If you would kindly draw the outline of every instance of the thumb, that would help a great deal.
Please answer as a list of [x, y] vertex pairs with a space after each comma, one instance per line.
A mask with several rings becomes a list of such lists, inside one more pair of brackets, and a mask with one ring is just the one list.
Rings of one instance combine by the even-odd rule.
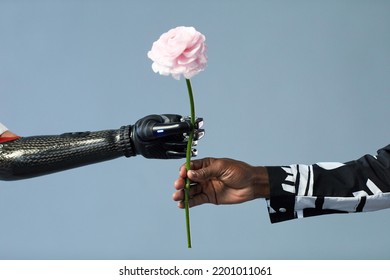
[[218, 176], [219, 174], [218, 170], [210, 166], [195, 170], [189, 170], [187, 176], [188, 174], [189, 179], [196, 181], [205, 181]]

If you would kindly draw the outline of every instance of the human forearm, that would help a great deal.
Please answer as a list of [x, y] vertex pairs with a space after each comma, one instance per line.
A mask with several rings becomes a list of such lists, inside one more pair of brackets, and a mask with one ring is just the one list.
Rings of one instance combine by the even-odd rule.
[[253, 166], [252, 178], [252, 182], [251, 184], [253, 188], [254, 198], [269, 198], [270, 196], [270, 189], [268, 172], [266, 167], [258, 166], [254, 167]]

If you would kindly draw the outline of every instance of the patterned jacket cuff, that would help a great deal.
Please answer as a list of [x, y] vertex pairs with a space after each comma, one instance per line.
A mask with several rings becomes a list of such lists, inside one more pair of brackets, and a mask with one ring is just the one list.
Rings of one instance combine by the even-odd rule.
[[293, 182], [286, 181], [287, 176], [288, 177], [292, 175], [288, 173], [281, 167], [267, 167], [268, 174], [269, 178], [270, 190], [270, 197], [267, 201], [268, 210], [271, 223], [275, 223], [289, 220], [297, 218], [296, 211], [294, 210], [295, 206], [295, 199], [296, 195], [295, 192], [286, 191], [286, 187], [283, 188], [283, 185], [290, 185], [295, 189]]

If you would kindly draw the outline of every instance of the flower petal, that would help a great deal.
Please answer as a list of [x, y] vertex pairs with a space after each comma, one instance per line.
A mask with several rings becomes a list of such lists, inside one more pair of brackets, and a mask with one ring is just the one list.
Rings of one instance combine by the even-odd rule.
[[207, 49], [205, 43], [205, 36], [192, 27], [179, 26], [162, 34], [158, 40], [153, 43], [152, 48], [146, 55], [153, 61], [152, 67], [153, 71], [162, 75], [167, 75], [171, 74], [175, 79], [179, 79], [181, 74], [182, 75], [187, 78], [193, 76], [203, 70], [208, 62], [205, 53]]

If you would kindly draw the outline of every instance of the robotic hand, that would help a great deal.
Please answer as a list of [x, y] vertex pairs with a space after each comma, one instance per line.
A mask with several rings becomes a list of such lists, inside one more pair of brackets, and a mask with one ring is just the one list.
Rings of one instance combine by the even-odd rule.
[[[150, 115], [138, 120], [132, 128], [130, 136], [134, 146], [134, 152], [147, 158], [166, 159], [176, 159], [185, 157], [188, 139], [192, 127], [190, 118], [184, 118], [180, 115], [168, 114], [162, 115]], [[194, 139], [192, 146], [197, 146], [197, 140], [204, 136], [204, 130], [201, 128], [203, 124], [203, 118], [197, 118], [195, 122], [194, 133]], [[193, 148], [191, 152], [193, 156], [197, 156], [197, 151]]]
[[[95, 163], [110, 160], [123, 156], [130, 157], [142, 154], [145, 158], [166, 159], [185, 158], [189, 134], [192, 128], [190, 118], [183, 118], [178, 115], [166, 114], [164, 115], [149, 115], [139, 120], [133, 125], [122, 126], [120, 129], [103, 131], [66, 133], [59, 135], [21, 137], [0, 143], [0, 180], [19, 180], [48, 174]], [[204, 121], [200, 118], [195, 121], [194, 134], [194, 141], [191, 146], [196, 146], [197, 142], [204, 134], [202, 127]], [[196, 150], [192, 147], [192, 155], [196, 155]]]

